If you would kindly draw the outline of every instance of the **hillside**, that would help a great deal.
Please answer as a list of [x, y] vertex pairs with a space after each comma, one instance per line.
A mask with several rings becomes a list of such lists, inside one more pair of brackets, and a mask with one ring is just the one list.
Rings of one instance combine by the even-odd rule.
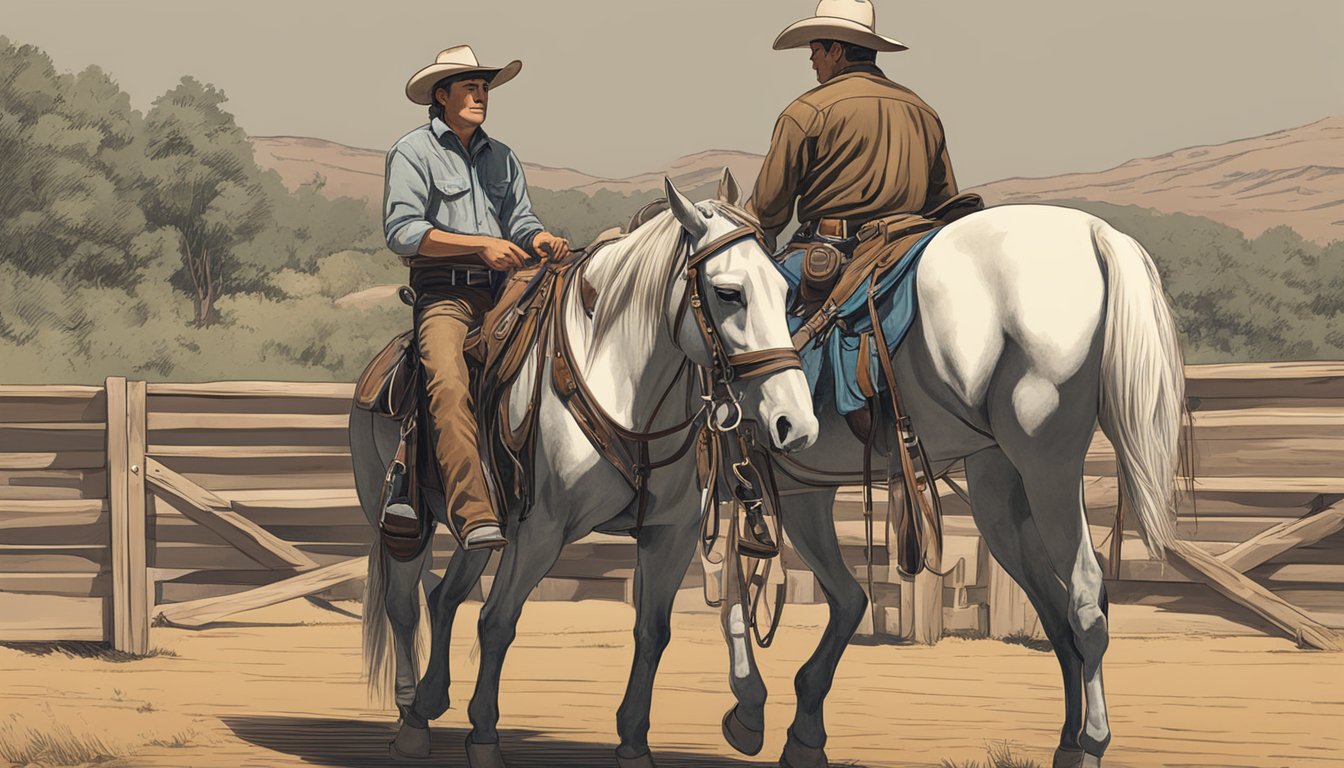
[[[302, 137], [274, 136], [270, 137], [252, 137], [256, 160], [262, 167], [277, 171], [287, 186], [292, 189], [313, 179], [314, 174], [321, 174], [326, 180], [325, 190], [333, 196], [347, 196], [377, 202], [382, 198], [385, 151], [351, 147], [322, 139]], [[575, 170], [523, 163], [530, 184], [540, 189], [563, 190], [601, 182], [605, 180]]]
[[1105, 171], [1040, 178], [1010, 178], [977, 188], [991, 203], [1039, 200], [1084, 199], [1123, 205], [1137, 205], [1165, 212], [1203, 216], [1236, 228], [1253, 238], [1272, 226], [1287, 224], [1308, 239], [1323, 243], [1344, 238], [1344, 117], [1331, 117], [1300, 127], [1217, 145], [1186, 148], [1155, 157], [1136, 159]]
[[[1305, 237], [1321, 243], [1344, 238], [1344, 117], [1331, 117], [1300, 127], [1217, 145], [1188, 148], [1153, 157], [1132, 160], [1109, 170], [1036, 178], [1009, 178], [975, 188], [992, 203], [1077, 199], [1146, 207], [1163, 212], [1203, 216], [1236, 228], [1251, 238], [1276, 225], [1289, 225]], [[327, 180], [327, 192], [378, 201], [382, 194], [383, 152], [354, 148], [319, 139], [288, 137], [257, 137], [253, 139], [259, 164], [277, 170], [291, 189], [321, 173]], [[712, 150], [682, 157], [661, 168], [622, 179], [602, 178], [571, 169], [524, 164], [529, 182], [534, 188], [555, 191], [573, 190], [589, 195], [605, 190], [624, 195], [656, 191], [666, 173], [684, 190], [713, 183], [725, 165], [731, 168], [743, 187], [749, 190], [759, 169], [761, 156], [732, 150]]]

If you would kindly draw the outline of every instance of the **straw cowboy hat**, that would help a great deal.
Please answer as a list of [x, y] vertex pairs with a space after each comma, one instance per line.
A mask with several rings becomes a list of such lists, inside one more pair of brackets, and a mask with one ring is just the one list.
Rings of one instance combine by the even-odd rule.
[[416, 72], [407, 83], [405, 91], [409, 99], [416, 104], [429, 105], [432, 101], [432, 91], [434, 84], [446, 77], [467, 72], [478, 72], [494, 75], [490, 82], [491, 88], [496, 88], [516, 76], [523, 66], [520, 60], [514, 60], [502, 67], [488, 67], [480, 64], [470, 46], [460, 45], [443, 50], [438, 55], [434, 63]]
[[877, 34], [875, 30], [875, 10], [870, 0], [820, 0], [814, 17], [795, 22], [780, 33], [773, 45], [773, 50], [780, 50], [809, 47], [811, 42], [817, 40], [835, 40], [885, 52], [904, 51], [908, 47], [896, 40]]

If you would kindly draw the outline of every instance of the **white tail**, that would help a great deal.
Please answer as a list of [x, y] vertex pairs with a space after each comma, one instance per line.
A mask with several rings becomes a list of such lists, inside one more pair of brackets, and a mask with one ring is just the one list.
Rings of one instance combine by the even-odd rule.
[[1126, 509], [1136, 512], [1144, 540], [1155, 559], [1164, 559], [1166, 549], [1176, 541], [1176, 477], [1180, 460], [1181, 427], [1184, 410], [1184, 364], [1174, 320], [1161, 287], [1161, 281], [1150, 255], [1132, 238], [1101, 222], [1093, 230], [1094, 245], [1107, 273], [1107, 310], [1101, 380], [1100, 425], [1117, 452], [1119, 495]]
[[362, 614], [363, 656], [369, 700], [380, 706], [386, 706], [393, 690], [395, 669], [393, 664], [390, 634], [390, 622], [386, 610], [386, 583], [383, 547], [375, 531], [375, 539], [368, 560], [368, 569], [363, 599]]

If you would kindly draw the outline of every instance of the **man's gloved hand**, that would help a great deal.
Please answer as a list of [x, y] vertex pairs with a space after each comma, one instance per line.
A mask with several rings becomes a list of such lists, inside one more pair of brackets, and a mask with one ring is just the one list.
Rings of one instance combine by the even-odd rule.
[[543, 230], [535, 235], [532, 241], [533, 250], [542, 256], [543, 260], [559, 263], [563, 262], [570, 256], [570, 249], [568, 241]]

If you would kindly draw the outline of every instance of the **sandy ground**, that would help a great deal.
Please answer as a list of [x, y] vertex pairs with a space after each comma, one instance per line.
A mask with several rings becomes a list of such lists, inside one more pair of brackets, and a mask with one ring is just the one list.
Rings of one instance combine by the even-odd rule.
[[[154, 629], [152, 646], [172, 654], [125, 662], [0, 646], [0, 749], [12, 751], [46, 736], [58, 743], [94, 739], [118, 758], [102, 765], [192, 767], [466, 765], [461, 746], [475, 671], [469, 655], [478, 603], [460, 611], [454, 645], [454, 708], [435, 724], [434, 755], [429, 763], [390, 760], [384, 748], [393, 731], [394, 714], [369, 705], [359, 675], [359, 624], [348, 616], [299, 601], [251, 613], [205, 631]], [[1114, 739], [1106, 766], [1336, 766], [1344, 764], [1344, 655], [1299, 651], [1288, 640], [1227, 634], [1237, 627], [1209, 619], [1183, 625], [1193, 634], [1155, 634], [1152, 609], [1115, 605], [1106, 679]], [[855, 645], [846, 654], [828, 705], [829, 755], [838, 765], [935, 766], [944, 761], [984, 760], [987, 743], [1010, 741], [1016, 755], [1048, 765], [1062, 708], [1057, 665], [1051, 653], [997, 641], [948, 638], [935, 647]], [[503, 747], [513, 766], [613, 766], [614, 720], [629, 663], [632, 609], [616, 602], [529, 603], [506, 667], [502, 696]], [[679, 610], [654, 701], [652, 745], [661, 767], [773, 765], [793, 713], [792, 675], [811, 651], [825, 619], [824, 606], [791, 606], [774, 647], [758, 654], [771, 691], [766, 749], [755, 759], [737, 757], [720, 738], [719, 719], [732, 702], [726, 686], [727, 663], [714, 614]]]

